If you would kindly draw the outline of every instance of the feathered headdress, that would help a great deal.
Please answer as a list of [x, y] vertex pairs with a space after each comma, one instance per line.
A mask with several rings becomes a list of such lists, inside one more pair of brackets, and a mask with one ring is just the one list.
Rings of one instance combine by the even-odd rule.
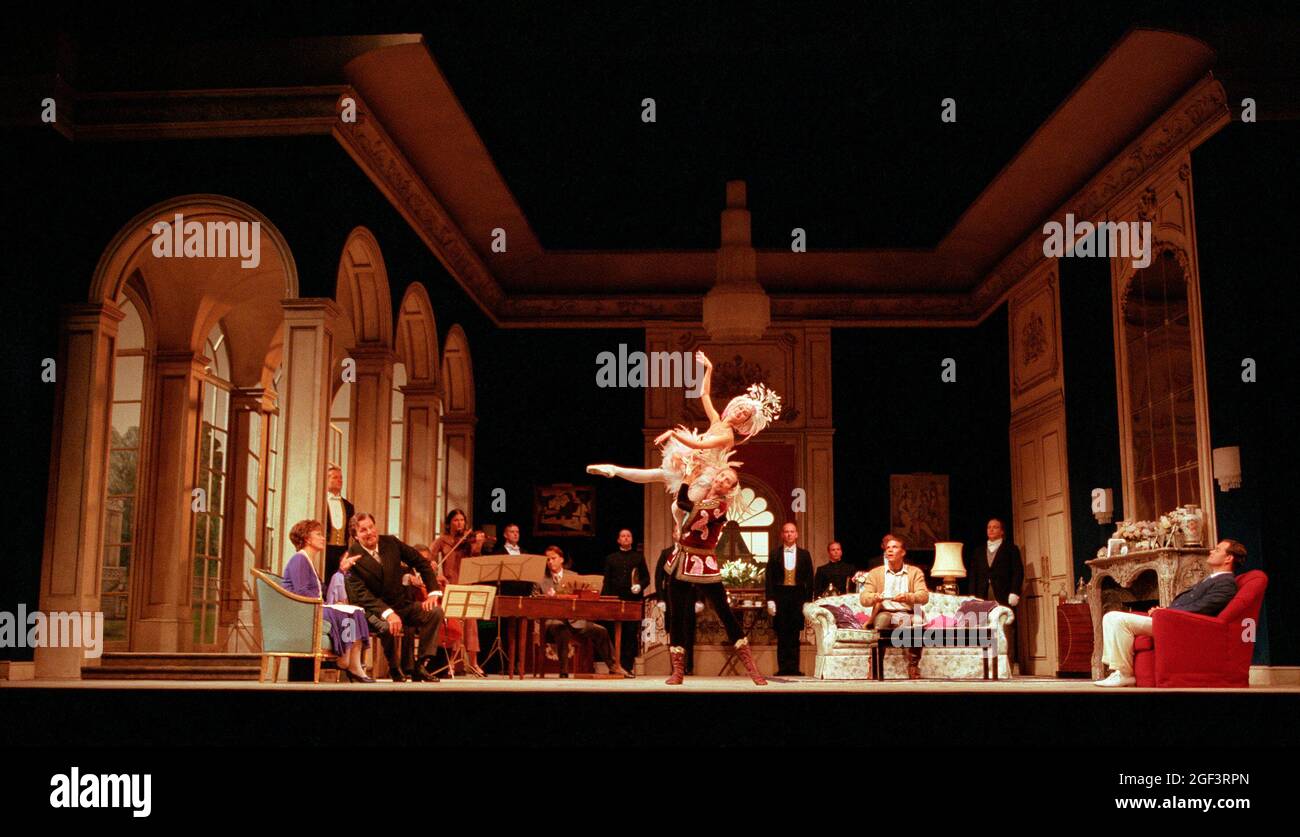
[[781, 400], [779, 395], [767, 388], [765, 384], [759, 383], [750, 386], [745, 395], [736, 396], [728, 404], [724, 414], [729, 414], [736, 408], [743, 405], [751, 407], [752, 415], [750, 419], [735, 428], [747, 439], [756, 434], [779, 417], [781, 410]]

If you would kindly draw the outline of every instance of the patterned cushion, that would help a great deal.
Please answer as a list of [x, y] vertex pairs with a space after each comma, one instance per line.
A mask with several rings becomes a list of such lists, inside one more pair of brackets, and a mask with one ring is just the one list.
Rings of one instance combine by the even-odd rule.
[[855, 617], [854, 611], [849, 607], [845, 605], [831, 604], [823, 604], [822, 607], [831, 612], [834, 617], [837, 628], [846, 629], [857, 629], [861, 624]]
[[878, 634], [873, 630], [857, 628], [837, 628], [835, 632], [835, 639], [836, 643], [866, 643], [874, 641]]

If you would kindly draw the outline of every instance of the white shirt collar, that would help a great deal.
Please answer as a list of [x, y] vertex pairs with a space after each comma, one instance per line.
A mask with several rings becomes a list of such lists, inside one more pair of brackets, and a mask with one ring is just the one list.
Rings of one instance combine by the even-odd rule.
[[1000, 547], [1004, 540], [1000, 538], [996, 540], [987, 540], [987, 547], [989, 551], [994, 551]]

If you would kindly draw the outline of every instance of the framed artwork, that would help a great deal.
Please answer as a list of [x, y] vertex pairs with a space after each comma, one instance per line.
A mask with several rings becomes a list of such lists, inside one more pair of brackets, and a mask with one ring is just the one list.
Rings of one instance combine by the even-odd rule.
[[949, 476], [932, 474], [890, 475], [890, 493], [891, 499], [890, 520], [891, 532], [906, 538], [908, 550], [933, 550], [935, 542], [947, 540], [949, 536]]
[[563, 537], [572, 536], [595, 537], [594, 516], [595, 490], [592, 485], [553, 484], [535, 487], [533, 535], [537, 537]]

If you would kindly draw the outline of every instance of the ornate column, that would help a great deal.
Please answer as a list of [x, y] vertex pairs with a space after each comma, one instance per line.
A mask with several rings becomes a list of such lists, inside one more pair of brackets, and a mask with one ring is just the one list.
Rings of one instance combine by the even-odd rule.
[[395, 358], [390, 349], [379, 347], [357, 347], [349, 353], [356, 363], [356, 380], [352, 386], [351, 421], [351, 499], [358, 512], [369, 511], [380, 521], [387, 521], [389, 454], [393, 366]]
[[161, 651], [187, 650], [192, 644], [190, 584], [193, 572], [194, 550], [194, 522], [193, 507], [196, 472], [200, 394], [205, 373], [205, 359], [192, 351], [157, 353], [152, 400], [152, 424], [156, 429], [149, 440], [150, 454], [147, 459], [152, 477], [147, 497], [140, 498], [153, 512], [153, 525], [140, 533], [148, 544], [142, 555], [142, 582], [132, 635], [132, 650]]
[[405, 436], [403, 448], [403, 468], [401, 533], [394, 533], [404, 540], [431, 540], [440, 529], [440, 522], [434, 519], [440, 393], [435, 385], [408, 385], [402, 388]]
[[237, 389], [231, 393], [231, 427], [229, 437], [230, 452], [228, 482], [234, 496], [228, 511], [221, 582], [221, 603], [219, 645], [231, 651], [256, 649], [256, 639], [253, 635], [253, 602], [245, 594], [245, 583], [249, 578], [249, 568], [256, 566], [265, 549], [264, 486], [267, 472], [268, 428], [270, 414], [275, 410], [275, 395], [262, 387]]
[[324, 512], [324, 476], [328, 445], [328, 421], [331, 392], [332, 357], [334, 336], [333, 321], [343, 315], [335, 301], [318, 298], [298, 298], [281, 301], [285, 319], [285, 340], [281, 394], [281, 416], [284, 432], [282, 506], [278, 530], [284, 543], [266, 545], [272, 571], [279, 572], [289, 554], [288, 532], [297, 520], [319, 519]]
[[[72, 306], [64, 312], [58, 361], [53, 433], [39, 604], [41, 611], [99, 611], [105, 486], [114, 354], [118, 325], [125, 315], [112, 304]], [[79, 679], [85, 650], [81, 648], [39, 648], [35, 649], [35, 676], [44, 679]]]
[[446, 469], [447, 511], [458, 508], [464, 511], [469, 520], [473, 522], [473, 476], [476, 415], [455, 414], [443, 417], [443, 431], [447, 454]]

